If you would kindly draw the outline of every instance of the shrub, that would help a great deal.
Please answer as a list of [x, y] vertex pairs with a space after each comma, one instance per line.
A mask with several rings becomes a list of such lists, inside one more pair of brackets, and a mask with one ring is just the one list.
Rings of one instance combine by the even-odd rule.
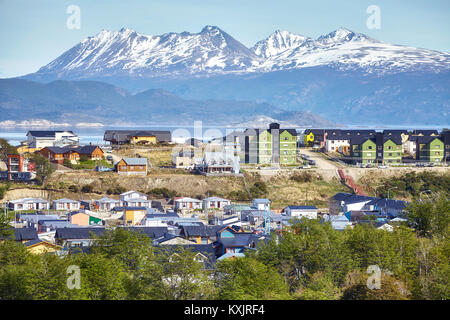
[[89, 185], [84, 185], [81, 190], [84, 193], [92, 193], [94, 188], [95, 187], [91, 184], [87, 184]]

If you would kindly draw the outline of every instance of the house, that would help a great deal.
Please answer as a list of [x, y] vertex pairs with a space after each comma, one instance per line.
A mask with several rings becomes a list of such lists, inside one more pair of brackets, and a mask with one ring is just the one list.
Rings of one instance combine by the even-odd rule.
[[80, 203], [79, 201], [63, 198], [62, 199], [58, 199], [53, 201], [53, 209], [56, 210], [68, 210], [66, 211], [79, 210], [80, 208]]
[[123, 221], [123, 225], [129, 226], [140, 225], [142, 224], [142, 221], [145, 217], [147, 212], [147, 208], [145, 207], [128, 207], [124, 206], [126, 207], [117, 207], [113, 208], [114, 213], [115, 212], [119, 212], [123, 213], [122, 219]]
[[152, 202], [152, 201], [148, 199], [147, 195], [143, 193], [134, 191], [127, 191], [129, 192], [122, 193], [120, 196], [121, 202], [121, 206], [130, 207], [142, 207], [151, 208]]
[[129, 141], [129, 143], [134, 144], [155, 144], [157, 141], [156, 137], [153, 133], [146, 131], [141, 131], [130, 134], [128, 137]]
[[433, 162], [431, 163], [442, 162], [444, 159], [444, 154], [445, 148], [444, 143], [439, 137], [433, 136], [417, 136], [416, 139], [416, 160], [427, 162]]
[[204, 269], [209, 270], [213, 270], [215, 267], [216, 259], [216, 255], [215, 248], [213, 244], [185, 244], [181, 245], [167, 245], [161, 246], [162, 250], [157, 250], [158, 254], [165, 254], [169, 256], [169, 262], [177, 262], [177, 258], [179, 255], [180, 250], [188, 250], [194, 254], [194, 260], [198, 262], [203, 264]]
[[194, 241], [188, 240], [181, 236], [168, 233], [165, 233], [163, 236], [156, 239], [154, 239], [152, 243], [155, 245], [192, 245], [196, 244]]
[[118, 200], [106, 197], [102, 197], [101, 199], [95, 200], [95, 204], [99, 211], [111, 211], [114, 207], [119, 206], [120, 206], [120, 201]]
[[55, 243], [60, 246], [67, 247], [85, 247], [90, 246], [93, 241], [95, 236], [102, 236], [105, 232], [105, 227], [75, 227], [73, 228], [57, 228], [55, 234]]
[[13, 181], [28, 181], [33, 180], [36, 176], [35, 165], [26, 158], [21, 155], [8, 154], [7, 163], [7, 171], [1, 172], [1, 178], [6, 180]]
[[245, 129], [244, 134], [245, 138], [242, 142], [244, 145], [245, 154], [244, 163], [252, 163], [269, 164], [273, 163], [286, 164], [296, 164], [297, 146], [297, 131], [294, 129], [280, 129], [280, 125], [277, 123], [271, 123], [268, 129]]
[[8, 201], [8, 209], [11, 210], [15, 211], [30, 210], [48, 210], [49, 208], [49, 202], [45, 200], [38, 198], [24, 198], [20, 199]]
[[37, 221], [37, 229], [39, 234], [41, 233], [45, 233], [53, 231], [57, 229], [58, 228], [64, 228], [79, 227], [76, 225], [72, 225], [68, 220], [56, 219], [53, 220], [49, 219], [42, 219]]
[[208, 244], [213, 242], [211, 239], [216, 237], [216, 227], [206, 226], [202, 224], [200, 225], [182, 225], [181, 227], [180, 236], [186, 239], [194, 242], [197, 244]]
[[450, 161], [450, 130], [445, 130], [447, 131], [443, 131], [441, 135], [441, 139], [444, 143], [444, 162], [446, 162]]
[[384, 164], [399, 164], [402, 162], [402, 158], [403, 142], [401, 134], [396, 134], [392, 132], [388, 132], [387, 134], [377, 133], [375, 137], [376, 145], [376, 162]]
[[409, 203], [406, 201], [391, 199], [374, 198], [365, 204], [362, 209], [366, 211], [370, 211], [379, 212], [380, 215], [387, 216], [391, 218], [397, 217], [402, 215], [405, 211]]
[[132, 232], [136, 232], [147, 236], [151, 239], [156, 239], [160, 238], [165, 235], [164, 234], [168, 233], [168, 228], [166, 227], [154, 227], [134, 226], [123, 226], [118, 228], [123, 228], [123, 230], [131, 231]]
[[28, 131], [26, 135], [27, 137], [27, 143], [29, 148], [36, 148], [41, 149], [47, 147], [60, 146], [58, 147], [71, 146], [78, 145], [79, 141], [78, 136], [71, 131]]
[[119, 174], [128, 175], [147, 175], [148, 166], [147, 162], [147, 158], [123, 158], [116, 165], [115, 164], [116, 170]]
[[284, 208], [284, 212], [287, 216], [294, 217], [305, 217], [311, 219], [317, 219], [318, 210], [316, 206], [295, 206], [291, 205], [293, 206], [288, 206]]
[[348, 154], [350, 151], [350, 137], [345, 135], [338, 135], [340, 136], [335, 136], [327, 137], [326, 141], [325, 142], [325, 151], [328, 152], [337, 152], [345, 154]]
[[183, 197], [179, 198], [174, 198], [175, 207], [174, 208], [176, 211], [181, 210], [187, 210], [202, 209], [203, 207], [203, 202], [200, 200], [187, 197]]
[[27, 228], [32, 228], [36, 230], [37, 232], [38, 228], [38, 225], [39, 221], [48, 220], [60, 220], [58, 215], [37, 214], [16, 214], [16, 220], [17, 222], [21, 222], [25, 224]]
[[259, 210], [261, 210], [266, 211], [266, 210], [270, 211], [270, 200], [268, 199], [253, 199], [252, 202], [252, 208]]
[[340, 231], [342, 231], [348, 227], [352, 225], [348, 218], [344, 215], [331, 215], [325, 214], [323, 217], [323, 221], [326, 222], [330, 222], [333, 229]]
[[225, 209], [223, 208], [231, 203], [231, 201], [229, 200], [217, 197], [209, 197], [204, 199], [203, 200], [203, 209]]
[[40, 239], [35, 239], [25, 242], [24, 245], [27, 249], [27, 250], [33, 254], [37, 254], [38, 255], [50, 252], [54, 253], [62, 250], [64, 248], [63, 247]]
[[241, 217], [241, 213], [245, 210], [251, 210], [251, 208], [249, 205], [239, 204], [230, 204], [225, 206], [224, 207], [224, 214], [227, 215], [236, 215], [240, 217]]
[[222, 149], [224, 150], [209, 152], [211, 151], [204, 152], [203, 160], [199, 163], [194, 160], [194, 169], [198, 172], [205, 175], [212, 175], [235, 174], [239, 174], [240, 170], [239, 156], [235, 156], [233, 151]]
[[80, 161], [81, 157], [85, 157], [89, 160], [101, 160], [104, 154], [103, 150], [99, 146], [91, 145], [79, 147], [46, 147], [37, 152], [46, 158], [51, 162], [62, 164], [64, 163], [64, 160], [75, 162]]
[[194, 150], [183, 150], [181, 151], [172, 153], [172, 166], [176, 168], [181, 168], [185, 169], [189, 168], [193, 168], [196, 163], [195, 158], [195, 154]]
[[376, 146], [377, 146], [375, 138], [371, 138], [363, 136], [355, 136], [351, 137], [350, 144], [350, 155], [352, 158], [354, 163], [372, 164], [376, 162]]
[[218, 231], [217, 242], [217, 255], [221, 256], [227, 253], [241, 253], [247, 248], [256, 248], [258, 244], [260, 238], [257, 234], [253, 233], [239, 231], [235, 229], [230, 226], [226, 226]]
[[102, 225], [103, 223], [102, 219], [95, 217], [91, 216], [84, 212], [79, 211], [77, 212], [70, 212], [68, 215], [68, 219], [70, 223], [76, 225], [81, 226]]
[[8, 239], [12, 239], [16, 241], [16, 242], [25, 243], [29, 241], [38, 239], [38, 234], [36, 228], [26, 227], [24, 228], [10, 228], [9, 230], [11, 231], [11, 235], [7, 236], [0, 236], [0, 241]]
[[108, 142], [112, 145], [120, 145], [128, 143], [131, 143], [131, 139], [134, 137], [140, 138], [138, 137], [146, 138], [155, 137], [157, 142], [164, 142], [166, 143], [171, 142], [172, 139], [170, 131], [150, 130], [106, 130], [104, 136], [104, 141]]
[[365, 196], [355, 194], [347, 193], [338, 193], [332, 197], [329, 202], [329, 211], [331, 215], [335, 215], [342, 214], [349, 211], [355, 211], [362, 210], [365, 204], [377, 198]]

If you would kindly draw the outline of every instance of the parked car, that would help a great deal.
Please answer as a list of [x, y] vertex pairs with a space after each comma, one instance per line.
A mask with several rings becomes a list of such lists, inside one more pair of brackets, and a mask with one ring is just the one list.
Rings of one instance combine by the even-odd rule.
[[431, 162], [426, 166], [430, 167], [434, 167], [435, 164], [432, 162]]
[[423, 167], [426, 165], [424, 163], [418, 162], [416, 163], [416, 167]]
[[385, 169], [389, 167], [385, 165], [384, 165], [379, 165], [378, 168], [381, 169]]
[[312, 166], [315, 166], [316, 164], [315, 160], [308, 160], [308, 164]]
[[109, 161], [113, 161], [113, 157], [110, 155], [109, 155], [105, 158]]

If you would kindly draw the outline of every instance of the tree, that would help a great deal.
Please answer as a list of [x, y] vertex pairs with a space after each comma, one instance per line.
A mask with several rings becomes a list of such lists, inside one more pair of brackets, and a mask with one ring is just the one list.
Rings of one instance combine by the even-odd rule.
[[409, 207], [405, 210], [407, 211], [406, 217], [410, 226], [417, 230], [418, 234], [421, 236], [430, 237], [434, 235], [445, 237], [449, 235], [450, 215], [450, 200], [444, 196], [428, 201], [424, 201], [422, 202], [418, 201], [411, 203]]
[[341, 294], [339, 289], [334, 283], [330, 277], [322, 272], [318, 272], [312, 275], [310, 282], [307, 287], [301, 289], [297, 297], [302, 300], [335, 300], [339, 299]]
[[[205, 265], [196, 259], [196, 253], [181, 246], [162, 246], [157, 249], [154, 259], [157, 268], [158, 280], [150, 283], [153, 285], [152, 295], [157, 299], [172, 300], [187, 300], [214, 299], [216, 296], [216, 289], [210, 276], [210, 272], [205, 269]], [[147, 268], [147, 275], [155, 271]], [[145, 279], [149, 279], [148, 275]]]
[[12, 146], [8, 143], [6, 139], [0, 138], [0, 160], [5, 161], [7, 160], [9, 154], [13, 154], [18, 155], [17, 148]]
[[369, 288], [366, 281], [370, 278], [368, 274], [356, 270], [348, 274], [342, 297], [343, 300], [407, 300], [410, 296], [405, 284], [392, 276], [381, 272], [380, 279], [380, 284], [379, 288]]
[[219, 293], [219, 299], [228, 300], [266, 300], [271, 299], [275, 300], [282, 299], [290, 299], [289, 288], [286, 284], [282, 276], [278, 273], [276, 269], [265, 265], [261, 262], [251, 257], [242, 257], [244, 258], [228, 259], [218, 262], [215, 277], [215, 285], [218, 289]]
[[44, 183], [46, 178], [51, 175], [54, 170], [53, 169], [48, 159], [47, 159], [43, 156], [39, 154], [34, 154], [29, 157], [30, 162], [34, 163], [36, 172], [36, 181], [41, 185], [45, 184]]

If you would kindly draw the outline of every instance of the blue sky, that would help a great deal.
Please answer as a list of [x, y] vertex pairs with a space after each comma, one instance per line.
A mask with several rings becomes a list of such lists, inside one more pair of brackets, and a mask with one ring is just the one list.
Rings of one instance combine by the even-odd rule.
[[[357, 32], [363, 33], [382, 41], [450, 52], [450, 1], [446, 0], [425, 1], [421, 0], [310, 0], [306, 1], [298, 0], [131, 0], [124, 1], [104, 0], [0, 0], [0, 78], [18, 76], [33, 72], [51, 61], [86, 37], [97, 34], [101, 29], [117, 30], [123, 27], [131, 28], [143, 34], [162, 34], [168, 32], [198, 32], [206, 25], [216, 25], [249, 47], [278, 29], [313, 37], [328, 33], [342, 26]], [[66, 28], [66, 22], [70, 15], [66, 13], [68, 5], [78, 5], [81, 11], [81, 28], [77, 30]], [[381, 29], [367, 29], [366, 22], [369, 16], [365, 11], [369, 5], [379, 6], [381, 13]]]

